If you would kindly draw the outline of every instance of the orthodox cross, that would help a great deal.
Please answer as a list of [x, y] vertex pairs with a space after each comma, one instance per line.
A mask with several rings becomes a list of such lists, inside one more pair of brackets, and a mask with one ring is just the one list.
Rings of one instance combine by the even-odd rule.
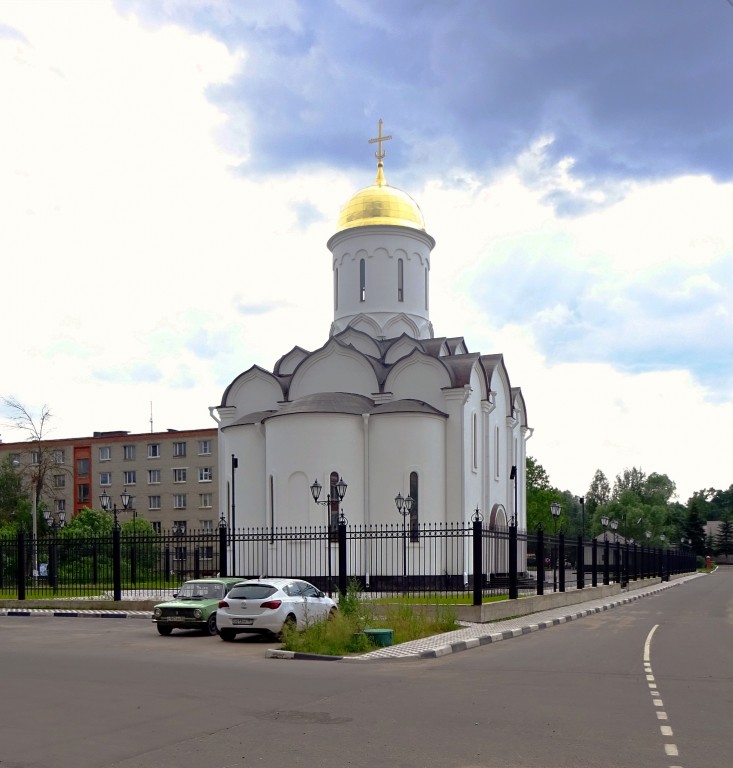
[[383, 122], [381, 118], [379, 120], [378, 129], [379, 133], [377, 138], [372, 138], [367, 141], [371, 144], [375, 143], [379, 143], [379, 148], [375, 155], [376, 159], [381, 162], [386, 155], [386, 151], [384, 151], [382, 146], [382, 142], [393, 139], [391, 135], [386, 136], [382, 136], [382, 128]]

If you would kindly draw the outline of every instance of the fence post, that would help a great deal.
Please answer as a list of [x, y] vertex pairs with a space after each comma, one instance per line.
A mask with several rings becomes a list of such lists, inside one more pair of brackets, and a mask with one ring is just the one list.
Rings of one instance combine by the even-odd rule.
[[194, 578], [199, 580], [200, 576], [200, 549], [197, 544], [194, 551]]
[[225, 577], [228, 575], [227, 570], [227, 526], [223, 517], [221, 518], [219, 528], [219, 573], [220, 577]]
[[625, 542], [622, 554], [623, 558], [623, 564], [620, 581], [622, 588], [626, 587], [628, 585], [629, 577], [629, 546], [628, 542]]
[[565, 571], [565, 536], [562, 530], [559, 535], [558, 556], [559, 580], [558, 588], [560, 592], [566, 592]]
[[121, 542], [119, 525], [115, 525], [113, 529], [113, 597], [114, 601], [121, 601], [122, 597], [121, 580]]
[[515, 523], [509, 526], [509, 590], [509, 599], [518, 599], [517, 561], [517, 528], [516, 521], [512, 521]]
[[18, 596], [18, 600], [26, 600], [26, 550], [25, 533], [22, 529], [18, 534], [17, 539], [17, 559], [16, 576]]
[[604, 538], [604, 552], [603, 585], [610, 585], [610, 549], [608, 540]]
[[472, 526], [473, 558], [473, 605], [478, 606], [482, 605], [483, 570], [483, 527], [481, 518], [476, 514], [473, 519]]
[[577, 540], [576, 563], [576, 589], [584, 589], [585, 577], [584, 552], [584, 544], [582, 535], [578, 535]]
[[620, 546], [620, 542], [616, 539], [614, 546], [614, 579], [615, 583], [620, 584], [621, 580], [621, 569]]
[[592, 542], [592, 548], [591, 552], [592, 556], [592, 587], [597, 587], [597, 544], [598, 544], [597, 540], [594, 535]]
[[348, 569], [347, 564], [347, 535], [346, 537], [347, 522], [345, 518], [341, 515], [338, 522], [338, 566], [339, 570], [338, 579], [338, 588], [340, 596], [344, 596], [347, 591], [347, 581], [348, 583], [347, 573]]
[[544, 532], [541, 526], [537, 528], [536, 537], [536, 547], [537, 579], [537, 595], [544, 595], [545, 568], [544, 545]]

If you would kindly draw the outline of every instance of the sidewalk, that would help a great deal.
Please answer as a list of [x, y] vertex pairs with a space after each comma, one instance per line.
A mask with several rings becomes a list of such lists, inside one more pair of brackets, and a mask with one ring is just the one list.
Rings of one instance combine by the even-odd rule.
[[511, 619], [481, 624], [461, 622], [465, 628], [376, 650], [359, 656], [349, 657], [322, 657], [290, 651], [268, 650], [266, 654], [269, 658], [294, 659], [326, 659], [353, 662], [361, 662], [373, 660], [438, 658], [453, 653], [519, 636], [558, 625], [630, 603], [642, 598], [654, 596], [668, 589], [677, 587], [704, 574], [693, 574], [681, 578], [619, 595], [581, 603], [576, 606], [558, 608]]

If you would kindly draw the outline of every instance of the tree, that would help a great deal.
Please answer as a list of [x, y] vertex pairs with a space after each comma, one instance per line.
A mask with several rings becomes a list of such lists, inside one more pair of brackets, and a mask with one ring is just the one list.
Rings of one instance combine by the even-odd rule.
[[729, 517], [722, 520], [715, 540], [715, 548], [718, 555], [722, 555], [726, 557], [733, 553], [733, 520]]
[[527, 498], [527, 531], [534, 531], [540, 524], [547, 531], [553, 530], [553, 524], [549, 506], [554, 502], [560, 501], [560, 492], [551, 485], [548, 473], [534, 458], [528, 456], [526, 460], [526, 468], [527, 484], [526, 488]]
[[10, 456], [6, 456], [0, 465], [0, 522], [8, 522], [12, 520], [18, 511], [23, 495], [23, 486], [22, 479]]
[[585, 501], [586, 509], [589, 516], [592, 517], [598, 507], [608, 503], [610, 499], [611, 491], [610, 485], [604, 473], [599, 469], [597, 469], [586, 494]]
[[[3, 397], [2, 401], [10, 413], [8, 423], [26, 435], [30, 449], [20, 455], [16, 469], [30, 498], [33, 535], [37, 537], [38, 518], [44, 507], [43, 494], [51, 473], [70, 473], [60, 459], [59, 451], [47, 444], [47, 435], [52, 414], [48, 406], [44, 404], [36, 415], [15, 397]], [[45, 526], [42, 513], [40, 524]]]

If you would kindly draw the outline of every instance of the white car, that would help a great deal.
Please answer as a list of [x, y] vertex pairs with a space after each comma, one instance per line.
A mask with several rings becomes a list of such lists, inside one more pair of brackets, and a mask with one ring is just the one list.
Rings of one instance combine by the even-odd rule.
[[300, 630], [315, 622], [329, 619], [337, 610], [337, 604], [313, 585], [303, 580], [280, 578], [247, 580], [236, 584], [218, 604], [216, 618], [218, 633], [223, 641], [232, 641], [239, 633], [268, 633], [279, 635], [285, 625], [291, 625]]

